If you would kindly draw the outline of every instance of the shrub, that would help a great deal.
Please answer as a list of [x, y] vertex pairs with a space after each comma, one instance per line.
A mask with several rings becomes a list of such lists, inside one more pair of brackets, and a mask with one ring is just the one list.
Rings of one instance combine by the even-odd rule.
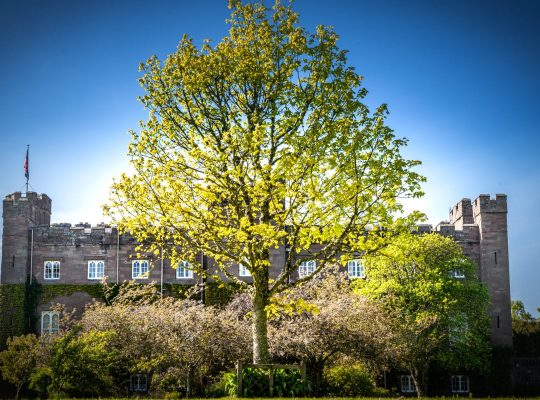
[[374, 393], [375, 387], [371, 378], [362, 365], [357, 363], [349, 366], [336, 366], [326, 369], [324, 373], [324, 380], [325, 380], [328, 393], [334, 396], [345, 397], [368, 396], [372, 395]]
[[[219, 398], [227, 396], [232, 396], [236, 395], [237, 390], [236, 383], [236, 374], [231, 372], [223, 372], [217, 377], [213, 377], [209, 384], [207, 389], [206, 396], [212, 398]], [[231, 392], [228, 391], [231, 390]]]
[[31, 375], [29, 385], [30, 389], [36, 392], [39, 398], [47, 398], [48, 389], [52, 382], [52, 376], [51, 378], [52, 373], [49, 367], [40, 367]]
[[[267, 369], [257, 368], [245, 368], [242, 375], [243, 387], [243, 394], [238, 394], [237, 377], [237, 373], [228, 373], [223, 375], [223, 384], [225, 391], [229, 396], [250, 397], [265, 397], [270, 395], [269, 390], [269, 375]], [[273, 396], [282, 397], [297, 397], [307, 395], [312, 391], [309, 382], [302, 382], [300, 371], [295, 369], [275, 369], [273, 372]]]

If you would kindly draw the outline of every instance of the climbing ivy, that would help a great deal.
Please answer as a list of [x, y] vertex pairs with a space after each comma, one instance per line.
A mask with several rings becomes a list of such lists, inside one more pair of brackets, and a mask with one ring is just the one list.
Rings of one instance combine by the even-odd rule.
[[1, 284], [0, 289], [0, 348], [3, 348], [8, 337], [24, 334], [27, 330], [27, 324], [25, 318], [25, 306], [26, 284]]
[[87, 293], [94, 298], [103, 299], [103, 290], [101, 284], [90, 284], [86, 285], [76, 284], [52, 284], [50, 285], [39, 285], [38, 291], [37, 304], [44, 304], [49, 302], [58, 297], [69, 296], [77, 292], [83, 292]]
[[207, 282], [205, 285], [205, 304], [210, 305], [225, 305], [233, 298], [235, 294], [239, 293], [243, 289], [237, 284], [233, 283]]
[[[224, 305], [228, 303], [236, 293], [240, 293], [241, 289], [239, 285], [232, 283], [206, 282], [204, 286], [204, 300], [206, 305]], [[203, 298], [202, 293], [202, 289], [197, 290], [193, 285], [179, 284], [174, 284], [166, 283], [164, 286], [164, 295], [173, 296], [173, 297], [183, 299], [189, 296], [195, 300], [200, 300]]]

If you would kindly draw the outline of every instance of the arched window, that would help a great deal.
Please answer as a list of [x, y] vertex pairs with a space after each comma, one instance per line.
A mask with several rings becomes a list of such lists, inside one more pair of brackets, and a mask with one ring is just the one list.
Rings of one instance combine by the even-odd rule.
[[104, 261], [100, 260], [90, 260], [92, 261], [88, 261], [88, 279], [100, 279], [104, 277]]
[[48, 334], [53, 334], [58, 333], [59, 329], [59, 313], [56, 311], [43, 311], [41, 321], [41, 335]]
[[181, 261], [178, 266], [176, 270], [176, 278], [179, 279], [192, 279], [193, 277], [193, 271], [190, 267], [190, 266], [189, 262], [185, 261]]
[[135, 279], [146, 279], [149, 277], [148, 268], [148, 261], [146, 260], [133, 260], [132, 263], [132, 278]]
[[60, 261], [45, 261], [44, 266], [44, 279], [49, 280], [59, 279], [60, 277]]

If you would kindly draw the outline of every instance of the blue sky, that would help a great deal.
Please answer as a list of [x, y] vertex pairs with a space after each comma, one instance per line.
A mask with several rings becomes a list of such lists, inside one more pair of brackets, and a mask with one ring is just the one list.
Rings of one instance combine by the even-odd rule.
[[[424, 161], [420, 170], [428, 179], [425, 197], [411, 205], [427, 213], [431, 224], [447, 219], [449, 207], [463, 197], [475, 198], [482, 193], [508, 193], [512, 298], [524, 300], [530, 312], [540, 306], [540, 263], [537, 256], [537, 228], [540, 224], [537, 200], [540, 196], [540, 159], [537, 155], [540, 139], [540, 1], [394, 1], [296, 0], [294, 8], [301, 14], [301, 24], [313, 31], [317, 24], [332, 25], [341, 37], [340, 46], [349, 50], [349, 61], [365, 79], [369, 104], [389, 103], [391, 114], [388, 122], [398, 135], [411, 139], [405, 156]], [[137, 129], [137, 123], [147, 115], [135, 98], [143, 93], [137, 83], [139, 63], [155, 53], [161, 58], [174, 51], [183, 33], [188, 33], [200, 44], [205, 37], [216, 42], [228, 32], [224, 21], [229, 13], [225, 0], [187, 1], [48, 1], [0, 0], [0, 195], [5, 195], [24, 188], [23, 160], [27, 143], [31, 145], [31, 187], [52, 197], [54, 222], [101, 222], [100, 204], [105, 202], [112, 179], [127, 169], [128, 129]]]

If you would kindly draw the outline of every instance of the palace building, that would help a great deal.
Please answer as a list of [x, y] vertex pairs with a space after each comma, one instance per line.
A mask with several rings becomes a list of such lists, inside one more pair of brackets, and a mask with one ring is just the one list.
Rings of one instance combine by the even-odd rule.
[[[164, 286], [174, 284], [192, 285], [200, 281], [186, 263], [173, 269], [168, 261], [153, 254], [137, 258], [137, 243], [133, 237], [125, 234], [119, 234], [116, 228], [106, 225], [91, 226], [87, 224], [73, 225], [64, 223], [50, 224], [52, 200], [46, 194], [14, 192], [3, 199], [3, 228], [1, 274], [1, 286], [14, 288], [36, 284], [42, 288], [42, 294], [29, 311], [27, 299], [14, 298], [10, 301], [4, 298], [3, 320], [0, 333], [4, 338], [13, 334], [28, 320], [32, 320], [37, 333], [52, 332], [58, 329], [58, 314], [52, 310], [53, 304], [59, 303], [80, 310], [95, 297], [95, 289], [103, 277], [107, 277], [109, 282], [121, 282], [129, 280], [158, 283], [163, 291]], [[430, 225], [419, 225], [420, 232], [436, 232], [442, 235], [450, 236], [460, 243], [465, 254], [475, 262], [479, 279], [487, 286], [490, 296], [491, 341], [495, 345], [512, 346], [507, 219], [507, 197], [498, 193], [493, 199], [488, 195], [481, 195], [474, 200], [462, 199], [450, 209], [449, 221], [442, 222], [433, 229]], [[285, 257], [285, 248], [278, 248], [271, 253], [270, 261], [277, 276]], [[360, 260], [350, 260], [348, 267], [350, 277], [365, 277], [365, 272]], [[315, 261], [307, 261], [301, 265], [297, 274], [310, 274], [315, 268]], [[249, 271], [237, 264], [232, 271], [241, 279], [250, 280]], [[211, 261], [202, 256], [203, 265]]]

